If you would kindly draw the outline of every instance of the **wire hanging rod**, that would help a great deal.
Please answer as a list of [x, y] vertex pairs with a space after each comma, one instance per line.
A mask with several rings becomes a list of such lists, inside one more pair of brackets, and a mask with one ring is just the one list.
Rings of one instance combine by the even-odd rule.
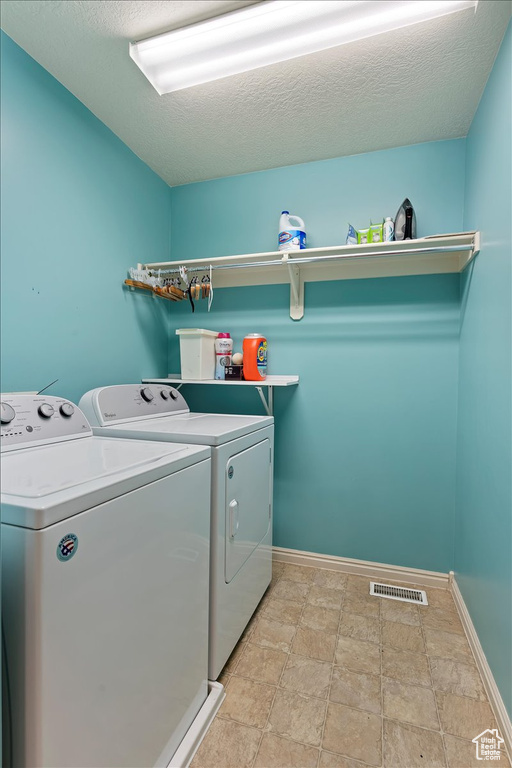
[[[446, 246], [434, 246], [418, 248], [400, 249], [390, 249], [377, 253], [369, 251], [362, 251], [358, 253], [316, 255], [295, 257], [291, 257], [291, 252], [283, 252], [283, 257], [266, 261], [246, 262], [230, 264], [211, 264], [200, 266], [187, 266], [186, 259], [182, 264], [190, 272], [203, 272], [211, 270], [237, 269], [280, 266], [290, 266], [311, 263], [315, 263], [347, 259], [352, 259], [356, 260], [362, 257], [375, 259], [388, 257], [436, 253], [444, 253], [461, 251], [462, 245], [448, 245]], [[169, 268], [147, 265], [146, 268], [152, 271], [159, 271], [163, 274], [180, 274], [179, 268]], [[292, 253], [299, 253], [302, 251], [296, 251]]]

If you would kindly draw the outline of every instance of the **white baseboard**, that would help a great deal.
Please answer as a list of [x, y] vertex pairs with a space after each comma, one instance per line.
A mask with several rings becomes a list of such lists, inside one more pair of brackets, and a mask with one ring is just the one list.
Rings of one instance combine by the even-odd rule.
[[180, 745], [172, 758], [168, 768], [188, 768], [192, 760], [216, 715], [222, 703], [226, 696], [224, 686], [218, 682], [208, 681], [208, 689], [209, 693], [206, 700], [196, 716]]
[[451, 592], [478, 668], [489, 700], [497, 721], [498, 729], [505, 743], [509, 758], [512, 758], [512, 725], [499, 690], [492, 673], [461, 592], [455, 578], [451, 578]]
[[273, 547], [273, 561], [325, 569], [341, 571], [347, 573], [366, 576], [380, 580], [385, 579], [413, 584], [448, 589], [449, 587], [449, 573], [444, 573], [384, 564], [374, 562], [327, 555], [277, 547]]

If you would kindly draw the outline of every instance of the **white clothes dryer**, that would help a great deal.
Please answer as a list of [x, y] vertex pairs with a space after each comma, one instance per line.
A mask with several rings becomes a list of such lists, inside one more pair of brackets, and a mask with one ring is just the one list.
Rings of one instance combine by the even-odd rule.
[[274, 430], [274, 417], [191, 413], [183, 396], [173, 387], [158, 384], [148, 385], [111, 386], [92, 390], [81, 398], [80, 405], [92, 425], [95, 434], [142, 440], [159, 440], [212, 446], [212, 454], [209, 669], [210, 680], [216, 680], [271, 581], [272, 559], [273, 452]]
[[208, 696], [207, 666], [210, 490], [210, 448], [95, 437], [83, 413], [69, 401], [54, 397], [18, 395], [1, 397], [2, 490], [1, 499], [3, 560], [2, 603], [10, 719], [8, 738], [12, 765], [55, 768], [168, 766]]

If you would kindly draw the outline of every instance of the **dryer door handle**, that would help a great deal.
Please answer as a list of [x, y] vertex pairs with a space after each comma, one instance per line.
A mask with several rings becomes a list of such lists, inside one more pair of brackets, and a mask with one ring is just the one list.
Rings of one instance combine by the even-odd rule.
[[239, 527], [239, 507], [237, 499], [233, 499], [229, 504], [229, 535], [230, 539], [234, 539], [238, 531]]

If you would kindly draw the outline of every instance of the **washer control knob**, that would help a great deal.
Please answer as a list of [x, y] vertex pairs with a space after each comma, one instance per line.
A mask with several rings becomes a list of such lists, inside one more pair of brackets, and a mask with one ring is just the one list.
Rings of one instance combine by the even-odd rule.
[[171, 390], [170, 393], [171, 397], [173, 400], [177, 400], [178, 398], [178, 392], [174, 390]]
[[38, 411], [39, 415], [44, 418], [49, 418], [54, 414], [54, 410], [53, 406], [47, 403], [44, 403], [39, 406]]
[[14, 418], [16, 414], [13, 408], [9, 404], [5, 403], [1, 403], [1, 423], [6, 424], [10, 423]]
[[151, 402], [154, 398], [154, 396], [150, 388], [146, 387], [142, 388], [140, 393], [143, 399], [147, 402]]
[[160, 393], [162, 398], [166, 401], [169, 399], [170, 393], [169, 395], [169, 390], [165, 389], [162, 389]]
[[74, 411], [74, 406], [70, 403], [64, 403], [60, 406], [59, 410], [62, 416], [66, 417], [70, 417], [73, 415]]

